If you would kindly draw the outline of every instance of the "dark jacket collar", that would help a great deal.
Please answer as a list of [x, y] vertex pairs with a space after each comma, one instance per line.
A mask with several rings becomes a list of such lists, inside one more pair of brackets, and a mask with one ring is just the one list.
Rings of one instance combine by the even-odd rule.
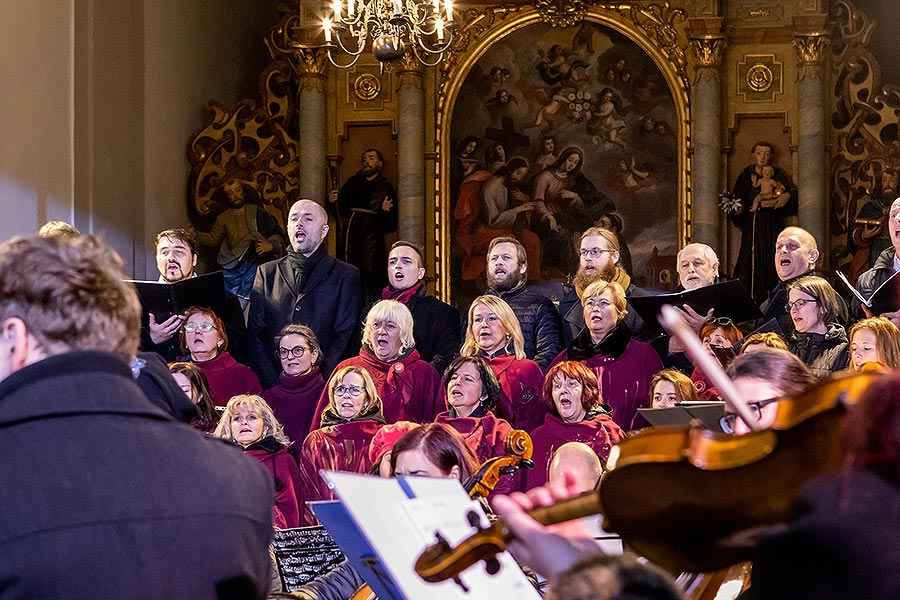
[[351, 418], [344, 418], [338, 414], [329, 406], [322, 412], [321, 419], [321, 427], [324, 427], [357, 421], [372, 420], [384, 425], [385, 421], [381, 407], [378, 405], [373, 405], [367, 410]]
[[284, 448], [284, 447], [273, 435], [268, 435], [244, 448], [245, 451], [258, 450], [264, 451], [268, 453], [273, 454]]
[[594, 344], [591, 338], [590, 331], [587, 327], [577, 336], [573, 340], [568, 349], [567, 360], [579, 361], [588, 359], [598, 355], [603, 355], [612, 358], [619, 358], [624, 354], [631, 339], [631, 331], [625, 322], [620, 319], [612, 330], [598, 343]]
[[30, 365], [12, 374], [0, 382], [0, 425], [31, 419], [56, 415], [100, 413], [141, 415], [166, 420], [174, 419], [147, 400], [135, 382], [129, 365], [111, 353], [92, 351], [74, 351], [50, 357]]
[[505, 300], [515, 297], [523, 293], [528, 288], [524, 279], [516, 285], [516, 286], [509, 290], [499, 292], [490, 288], [487, 289], [485, 294], [497, 296]]

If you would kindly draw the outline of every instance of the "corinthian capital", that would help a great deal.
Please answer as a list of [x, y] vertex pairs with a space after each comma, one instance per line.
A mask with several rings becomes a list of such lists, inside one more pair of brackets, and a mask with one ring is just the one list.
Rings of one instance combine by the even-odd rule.
[[821, 79], [823, 76], [823, 65], [826, 52], [830, 44], [830, 40], [825, 33], [815, 33], [794, 35], [793, 46], [797, 55], [799, 66], [798, 79], [811, 78], [817, 78]]

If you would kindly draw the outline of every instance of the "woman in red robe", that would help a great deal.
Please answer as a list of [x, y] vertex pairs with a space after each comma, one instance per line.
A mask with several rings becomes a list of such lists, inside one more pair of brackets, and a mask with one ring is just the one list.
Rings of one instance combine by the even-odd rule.
[[[366, 317], [363, 332], [363, 343], [358, 356], [350, 358], [340, 363], [335, 371], [348, 366], [363, 367], [370, 373], [382, 402], [384, 417], [387, 423], [405, 420], [420, 423], [430, 423], [442, 409], [440, 376], [431, 364], [421, 359], [415, 347], [412, 315], [404, 304], [394, 300], [381, 300], [372, 306]], [[317, 407], [319, 411], [324, 410], [328, 403], [328, 396], [323, 391]]]
[[[444, 377], [448, 410], [438, 415], [434, 422], [448, 425], [460, 433], [481, 464], [491, 458], [505, 455], [504, 439], [514, 428], [506, 421], [493, 415], [492, 409], [502, 394], [499, 382], [484, 360], [479, 357], [458, 357], [448, 367]], [[503, 476], [493, 492], [507, 494], [517, 490], [522, 486], [518, 473], [511, 476]]]
[[572, 361], [565, 361], [552, 366], [545, 379], [543, 392], [549, 411], [543, 424], [533, 432], [532, 437], [534, 447], [532, 459], [536, 466], [526, 472], [525, 490], [543, 485], [548, 481], [550, 461], [556, 449], [568, 442], [582, 442], [591, 447], [605, 464], [612, 446], [623, 439], [624, 432], [609, 415], [609, 410], [600, 394], [598, 381], [593, 371], [581, 363]]
[[659, 356], [650, 344], [632, 339], [630, 328], [623, 320], [626, 313], [625, 292], [619, 283], [597, 280], [586, 287], [582, 295], [583, 314], [586, 327], [554, 360], [551, 366], [566, 360], [581, 362], [594, 372], [600, 384], [600, 392], [605, 403], [612, 408], [612, 417], [623, 430], [628, 431], [634, 428], [638, 407], [650, 407], [650, 383], [655, 374], [664, 368]]
[[476, 298], [468, 310], [468, 324], [465, 341], [461, 351], [462, 356], [481, 356], [496, 375], [504, 394], [498, 400], [496, 410], [497, 416], [508, 421], [515, 428], [530, 432], [542, 423], [547, 410], [541, 399], [541, 387], [543, 383], [543, 375], [539, 366], [533, 361], [525, 358], [523, 337], [518, 320], [509, 305], [497, 296], [487, 295]]
[[369, 445], [376, 432], [384, 423], [381, 401], [372, 378], [366, 369], [354, 365], [337, 369], [326, 387], [330, 402], [321, 415], [320, 428], [312, 431], [303, 442], [299, 456], [303, 509], [301, 513], [301, 525], [316, 525], [316, 520], [307, 503], [311, 501], [335, 499], [333, 494], [319, 475], [320, 469], [368, 473], [372, 465], [369, 458]]

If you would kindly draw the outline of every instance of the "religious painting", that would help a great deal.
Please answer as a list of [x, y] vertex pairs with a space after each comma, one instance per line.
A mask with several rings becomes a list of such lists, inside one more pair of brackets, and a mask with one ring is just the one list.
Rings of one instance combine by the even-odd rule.
[[670, 289], [678, 238], [678, 120], [674, 98], [658, 65], [634, 41], [604, 25], [586, 21], [572, 28], [555, 28], [543, 23], [525, 26], [499, 39], [472, 65], [457, 94], [450, 121], [450, 174], [445, 178], [450, 200], [450, 259], [452, 296], [461, 307], [485, 288], [485, 254], [492, 238], [512, 234], [527, 248], [529, 282], [557, 287], [577, 270], [579, 241], [582, 231], [596, 225], [614, 229], [621, 243], [621, 262], [638, 287]]

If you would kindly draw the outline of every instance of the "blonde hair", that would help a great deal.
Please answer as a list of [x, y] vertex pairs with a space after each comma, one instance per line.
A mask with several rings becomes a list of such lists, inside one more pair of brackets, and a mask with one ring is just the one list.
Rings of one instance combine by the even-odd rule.
[[236, 442], [231, 426], [232, 418], [243, 409], [256, 413], [263, 418], [264, 427], [261, 439], [271, 435], [283, 446], [290, 446], [293, 442], [284, 434], [283, 427], [266, 401], [260, 395], [246, 394], [234, 396], [229, 400], [214, 432], [214, 436]]
[[[876, 339], [876, 351], [880, 362], [890, 369], [900, 367], [900, 329], [891, 321], [884, 317], [873, 317], [861, 320], [852, 326], [849, 332], [848, 338], [851, 344], [853, 336], [856, 332], [865, 329], [872, 331]], [[853, 364], [851, 360], [849, 370], [853, 371]]]
[[479, 306], [484, 306], [496, 314], [510, 338], [516, 358], [521, 359], [525, 358], [524, 345], [524, 339], [518, 319], [510, 306], [501, 297], [490, 295], [482, 295], [473, 300], [468, 311], [468, 322], [465, 341], [459, 353], [463, 356], [477, 356], [480, 349], [473, 332], [474, 328], [474, 311]]
[[374, 382], [368, 370], [363, 367], [357, 366], [346, 366], [336, 371], [330, 378], [327, 386], [329, 402], [328, 407], [333, 413], [338, 414], [336, 394], [335, 390], [341, 383], [344, 377], [351, 373], [355, 373], [362, 377], [366, 394], [366, 398], [365, 402], [361, 407], [358, 414], [364, 414], [372, 408], [377, 406], [379, 410], [383, 409], [383, 404]]
[[744, 353], [746, 351], [747, 347], [756, 344], [761, 344], [769, 348], [788, 351], [787, 345], [778, 333], [770, 332], [762, 332], [760, 333], [755, 333], [744, 339], [741, 346], [740, 353]]
[[588, 299], [598, 296], [608, 289], [612, 292], [612, 299], [620, 319], [625, 316], [627, 312], [626, 307], [625, 291], [619, 283], [615, 282], [610, 282], [600, 279], [588, 285], [581, 294], [582, 303], [586, 303]]
[[362, 334], [364, 342], [370, 343], [374, 332], [374, 323], [379, 320], [386, 320], [394, 323], [399, 327], [401, 334], [401, 354], [415, 346], [415, 341], [413, 335], [413, 318], [408, 308], [402, 303], [395, 300], [382, 300], [375, 303], [366, 315]]

